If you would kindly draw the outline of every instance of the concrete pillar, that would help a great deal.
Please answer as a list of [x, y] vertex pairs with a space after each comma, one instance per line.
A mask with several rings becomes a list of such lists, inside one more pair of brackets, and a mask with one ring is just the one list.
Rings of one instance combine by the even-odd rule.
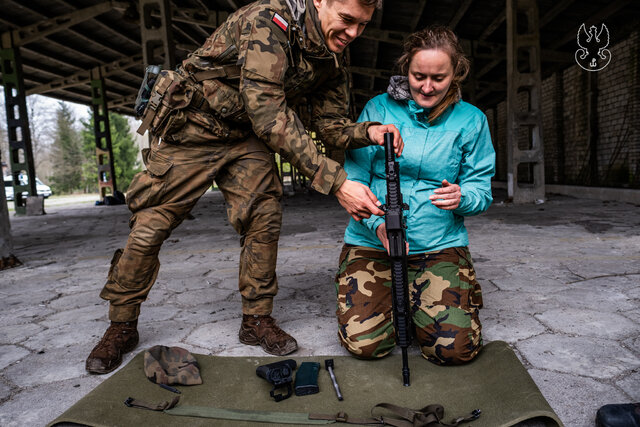
[[[9, 214], [6, 199], [4, 183], [0, 187], [0, 270], [13, 267], [20, 264], [20, 262], [15, 256], [13, 252], [13, 243], [10, 224]], [[1, 159], [1, 152], [0, 154], [0, 161]]]
[[[516, 203], [526, 203], [544, 199], [545, 195], [541, 95], [541, 71], [539, 27], [537, 4], [534, 0], [507, 0], [506, 5], [507, 33], [507, 149], [508, 153], [507, 164], [507, 183], [508, 197]], [[529, 57], [524, 69], [519, 69], [518, 58], [519, 51]], [[523, 94], [527, 99], [523, 102]], [[519, 104], [527, 104], [524, 108]], [[526, 32], [521, 31], [526, 27]]]
[[565, 169], [565, 152], [564, 129], [564, 89], [563, 74], [561, 71], [557, 71], [554, 75], [553, 106], [553, 111], [556, 140], [556, 149], [557, 153], [556, 157], [557, 181], [558, 184], [566, 184]]
[[598, 156], [598, 143], [599, 137], [598, 114], [598, 78], [597, 73], [587, 72], [588, 100], [587, 112], [588, 118], [588, 136], [589, 158], [589, 184], [592, 186], [598, 186], [600, 183], [599, 177]]
[[114, 196], [117, 189], [111, 138], [106, 95], [104, 80], [101, 75], [99, 68], [95, 68], [91, 72], [92, 104], [94, 123], [94, 131], [96, 147], [96, 159], [98, 167], [98, 181], [101, 198], [103, 202], [105, 197], [110, 194]]
[[[139, 9], [143, 55], [143, 60], [145, 69], [149, 65], [162, 65], [163, 69], [172, 70], [175, 66], [174, 45], [172, 35], [172, 31], [171, 8], [169, 0], [139, 0]], [[160, 46], [162, 53], [162, 57], [155, 57], [154, 50]]]
[[[11, 47], [11, 41], [5, 37], [2, 41], [3, 47], [0, 51], [0, 70], [2, 74], [2, 83], [4, 87], [8, 139], [9, 143], [9, 162], [12, 171], [14, 194], [15, 213], [21, 215], [27, 214], [32, 215], [44, 214], [44, 209], [27, 209], [27, 198], [32, 197], [37, 198], [36, 179], [27, 109], [21, 60], [19, 48]], [[37, 203], [31, 202], [29, 206], [43, 205], [43, 201], [37, 201]], [[26, 197], [22, 195], [26, 193]]]

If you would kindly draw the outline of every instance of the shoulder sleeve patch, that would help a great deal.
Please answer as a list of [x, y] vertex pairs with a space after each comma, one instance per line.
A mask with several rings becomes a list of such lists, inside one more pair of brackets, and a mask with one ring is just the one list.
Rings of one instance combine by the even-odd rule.
[[272, 21], [286, 33], [288, 29], [289, 24], [282, 16], [275, 12], [272, 18]]

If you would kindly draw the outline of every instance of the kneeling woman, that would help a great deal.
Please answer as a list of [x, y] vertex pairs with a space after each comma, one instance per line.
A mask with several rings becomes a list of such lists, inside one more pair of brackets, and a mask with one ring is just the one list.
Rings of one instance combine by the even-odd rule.
[[[480, 110], [460, 99], [461, 85], [469, 70], [469, 64], [453, 31], [443, 27], [431, 27], [409, 36], [398, 64], [401, 75], [392, 77], [387, 93], [377, 96], [368, 102], [358, 120], [396, 124], [406, 145], [399, 159], [402, 196], [410, 208], [405, 213], [407, 227], [409, 294], [416, 337], [424, 357], [437, 364], [460, 364], [472, 360], [482, 348], [481, 324], [477, 312], [482, 306], [481, 288], [476, 280], [463, 218], [484, 212], [492, 202], [491, 181], [494, 172], [495, 156], [486, 117]], [[395, 345], [391, 300], [391, 276], [384, 217], [373, 216], [359, 221], [351, 220], [347, 228], [336, 280], [338, 298], [337, 311], [340, 341], [348, 351], [360, 358], [380, 358], [391, 352]], [[384, 146], [370, 146], [347, 152], [345, 167], [349, 178], [369, 186], [382, 202], [386, 195]]]

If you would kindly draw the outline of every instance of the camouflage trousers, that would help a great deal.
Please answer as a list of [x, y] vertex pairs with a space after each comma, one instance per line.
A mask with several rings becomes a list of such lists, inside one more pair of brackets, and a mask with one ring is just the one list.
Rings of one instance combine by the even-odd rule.
[[161, 245], [184, 219], [215, 180], [226, 201], [229, 222], [241, 236], [241, 246], [239, 273], [239, 289], [242, 296], [242, 307], [245, 314], [271, 314], [272, 301], [277, 292], [277, 281], [275, 273], [277, 249], [282, 217], [281, 205], [282, 187], [277, 175], [273, 156], [264, 144], [253, 135], [241, 141], [232, 141], [190, 138], [181, 141], [154, 143], [143, 155], [147, 169], [135, 176], [127, 192], [127, 203], [133, 214], [129, 223], [131, 230], [125, 248], [117, 251], [113, 258], [107, 281], [100, 296], [110, 302], [109, 318], [113, 321], [123, 322], [138, 319], [141, 303], [145, 300], [156, 278], [160, 264], [158, 258]]
[[[482, 348], [481, 325], [477, 311], [483, 306], [480, 286], [476, 280], [469, 251], [466, 247], [455, 247], [433, 252], [412, 255], [408, 257], [409, 304], [411, 309], [415, 337], [425, 358], [437, 364], [460, 364], [472, 360]], [[344, 245], [340, 256], [339, 270], [336, 276], [338, 335], [343, 346], [351, 353], [360, 358], [380, 358], [390, 353], [396, 345], [393, 324], [390, 261], [386, 252], [367, 247]]]

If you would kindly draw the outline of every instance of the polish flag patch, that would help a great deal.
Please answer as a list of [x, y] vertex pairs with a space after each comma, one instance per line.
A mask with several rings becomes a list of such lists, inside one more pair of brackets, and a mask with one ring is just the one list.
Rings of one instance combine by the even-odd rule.
[[284, 31], [287, 32], [289, 24], [288, 23], [284, 18], [277, 13], [274, 13], [272, 20], [277, 25]]

